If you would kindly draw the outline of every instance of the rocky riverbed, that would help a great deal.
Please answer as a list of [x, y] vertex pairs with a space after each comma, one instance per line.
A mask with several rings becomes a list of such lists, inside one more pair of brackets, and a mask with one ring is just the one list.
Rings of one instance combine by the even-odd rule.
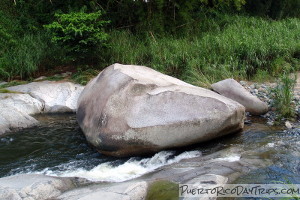
[[[105, 181], [88, 180], [88, 178], [74, 178], [80, 174], [72, 174], [73, 178], [29, 174], [19, 174], [12, 176], [5, 177], [0, 179], [0, 199], [10, 199], [15, 200], [24, 199], [28, 200], [43, 199], [64, 199], [68, 200], [75, 199], [98, 199], [100, 196], [106, 199], [144, 199], [152, 193], [153, 185], [158, 184], [160, 188], [163, 181], [167, 181], [171, 186], [178, 183], [193, 183], [206, 182], [223, 184], [232, 182], [242, 175], [246, 174], [257, 169], [267, 168], [275, 163], [276, 159], [270, 154], [264, 152], [272, 152], [274, 148], [283, 148], [287, 145], [297, 146], [298, 142], [290, 138], [291, 143], [287, 143], [275, 134], [274, 138], [268, 138], [269, 129], [272, 129], [276, 115], [275, 109], [273, 105], [273, 98], [272, 89], [277, 85], [274, 83], [267, 83], [261, 84], [250, 82], [240, 81], [241, 85], [252, 94], [268, 104], [269, 112], [261, 117], [268, 119], [262, 124], [255, 124], [252, 126], [253, 121], [249, 112], [245, 122], [248, 127], [242, 134], [241, 139], [246, 145], [228, 143], [223, 150], [218, 150], [213, 153], [203, 154], [199, 150], [199, 155], [189, 158], [181, 159], [174, 163], [167, 163], [149, 173], [137, 178], [120, 183], [113, 183]], [[0, 93], [1, 114], [0, 122], [0, 134], [20, 128], [30, 127], [39, 123], [33, 114], [46, 113], [52, 113], [75, 112], [78, 98], [84, 86], [82, 86], [68, 82], [41, 81], [7, 88], [12, 93]], [[294, 101], [298, 112], [300, 96], [296, 93]], [[289, 132], [288, 137], [291, 135], [300, 135], [297, 128]], [[256, 132], [261, 125], [265, 127], [262, 131]], [[248, 137], [250, 129], [254, 130], [254, 134]], [[292, 154], [297, 161], [299, 154]], [[293, 128], [293, 125], [289, 126], [285, 123], [288, 128]], [[289, 154], [289, 151], [285, 152], [283, 150], [283, 154]], [[249, 139], [253, 137], [258, 137], [254, 140]], [[218, 143], [218, 139], [212, 142]], [[250, 140], [249, 146], [246, 140]], [[253, 143], [259, 143], [259, 145], [253, 145]], [[293, 173], [298, 176], [297, 172], [290, 172]], [[223, 140], [222, 137], [219, 142]]]
[[[275, 121], [278, 117], [274, 103], [274, 89], [276, 88], [277, 84], [278, 83], [268, 83], [270, 82], [264, 83], [258, 83], [246, 81], [240, 81], [240, 84], [246, 89], [253, 95], [254, 95], [264, 102], [268, 103], [269, 110], [266, 114], [262, 115], [262, 117], [268, 119], [268, 125], [274, 125]], [[300, 106], [300, 92], [294, 91], [294, 98], [292, 102], [293, 105], [295, 105], [295, 112], [297, 116], [299, 116]], [[284, 124], [288, 120], [286, 119], [282, 119], [282, 124]], [[292, 124], [291, 126], [287, 125], [288, 127], [286, 128], [291, 128]], [[290, 124], [290, 122], [287, 123]]]

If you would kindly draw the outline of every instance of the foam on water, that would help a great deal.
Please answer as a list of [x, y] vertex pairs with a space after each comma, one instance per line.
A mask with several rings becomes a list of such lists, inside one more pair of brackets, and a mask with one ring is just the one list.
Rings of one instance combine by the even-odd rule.
[[217, 160], [225, 161], [232, 162], [239, 161], [241, 157], [241, 156], [237, 154], [234, 154], [230, 155], [226, 156], [228, 157], [220, 158], [215, 159]]
[[114, 166], [112, 162], [108, 162], [100, 164], [90, 170], [85, 169], [81, 168], [71, 168], [69, 164], [65, 164], [69, 166], [62, 166], [59, 168], [64, 168], [68, 170], [60, 171], [54, 171], [47, 169], [36, 173], [50, 175], [54, 176], [69, 177], [78, 177], [85, 178], [92, 181], [99, 181], [120, 182], [135, 178], [145, 174], [151, 172], [160, 167], [174, 163], [178, 162], [183, 159], [197, 157], [201, 155], [201, 151], [190, 151], [182, 153], [174, 157], [174, 152], [168, 151], [163, 151], [156, 154], [150, 158], [146, 158], [139, 160], [135, 158], [132, 158], [120, 165]]

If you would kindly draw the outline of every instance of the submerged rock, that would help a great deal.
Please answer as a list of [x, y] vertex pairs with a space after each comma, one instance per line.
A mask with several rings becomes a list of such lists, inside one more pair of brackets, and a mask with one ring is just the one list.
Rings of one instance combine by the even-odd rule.
[[236, 81], [233, 79], [228, 79], [217, 82], [211, 85], [213, 90], [224, 96], [236, 101], [245, 106], [247, 112], [249, 112], [254, 115], [262, 115], [268, 112], [268, 105], [264, 102], [263, 102], [255, 96], [253, 95], [249, 92], [241, 85]]
[[88, 141], [99, 151], [107, 155], [120, 156], [129, 156], [155, 152], [165, 149], [184, 146], [200, 142], [206, 141], [241, 130], [243, 128], [245, 108], [241, 104], [203, 88], [193, 86], [177, 79], [160, 73], [152, 69], [142, 66], [114, 64], [108, 67], [104, 70], [86, 86], [78, 101], [77, 119]]

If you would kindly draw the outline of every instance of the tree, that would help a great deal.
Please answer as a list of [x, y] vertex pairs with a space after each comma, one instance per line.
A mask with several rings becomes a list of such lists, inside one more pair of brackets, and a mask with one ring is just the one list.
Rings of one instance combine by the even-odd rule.
[[108, 34], [104, 32], [103, 27], [110, 21], [101, 20], [102, 13], [99, 11], [91, 13], [79, 12], [72, 12], [68, 14], [55, 14], [56, 20], [50, 24], [43, 26], [52, 34], [52, 41], [57, 44], [66, 49], [68, 55], [68, 59], [74, 61], [79, 62], [83, 60], [90, 61], [96, 58], [99, 53], [100, 53], [101, 47], [104, 47], [108, 38]]

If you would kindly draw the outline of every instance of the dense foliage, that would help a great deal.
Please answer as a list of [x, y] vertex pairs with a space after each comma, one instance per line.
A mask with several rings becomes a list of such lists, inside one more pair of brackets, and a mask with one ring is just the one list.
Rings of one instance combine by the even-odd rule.
[[146, 65], [198, 85], [206, 85], [214, 81], [228, 77], [258, 79], [279, 75], [282, 69], [299, 68], [300, 48], [300, 22], [299, 18], [300, 4], [299, 0], [205, 0], [191, 0], [187, 1], [177, 0], [79, 0], [75, 1], [45, 0], [38, 1], [32, 0], [0, 0], [0, 79], [24, 79], [32, 77], [36, 73], [54, 69], [58, 66], [71, 66], [81, 72], [89, 68], [100, 69], [115, 62]]
[[96, 59], [100, 51], [101, 47], [105, 46], [105, 42], [108, 38], [108, 34], [104, 32], [103, 26], [109, 22], [107, 21], [100, 20], [101, 15], [102, 15], [100, 11], [92, 13], [76, 12], [72, 12], [68, 14], [55, 14], [56, 20], [50, 24], [44, 26], [51, 34], [51, 40], [60, 46], [63, 46], [68, 54], [67, 56], [67, 60], [75, 61], [79, 61], [83, 62], [90, 63], [92, 58]]

